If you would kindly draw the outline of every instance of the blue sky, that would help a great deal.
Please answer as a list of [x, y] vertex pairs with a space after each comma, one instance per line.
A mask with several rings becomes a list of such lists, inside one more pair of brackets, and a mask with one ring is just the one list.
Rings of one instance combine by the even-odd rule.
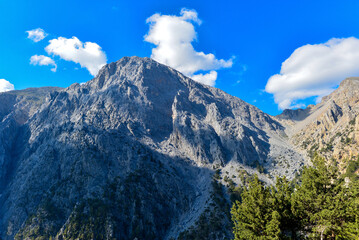
[[[5, 79], [13, 84], [17, 90], [29, 87], [54, 86], [66, 87], [75, 82], [84, 82], [93, 78], [88, 69], [73, 61], [69, 60], [54, 49], [46, 51], [50, 40], [62, 38], [70, 39], [74, 36], [83, 43], [87, 42], [96, 43], [104, 53], [108, 63], [127, 56], [151, 57], [156, 46], [152, 43], [144, 40], [144, 36], [149, 34], [150, 24], [145, 20], [158, 12], [160, 18], [169, 15], [181, 17], [181, 9], [185, 8], [197, 14], [197, 18], [181, 19], [193, 25], [197, 37], [191, 44], [196, 52], [212, 53], [218, 61], [222, 59], [225, 63], [219, 63], [203, 71], [187, 71], [187, 75], [196, 76], [201, 73], [205, 74], [212, 70], [217, 71], [215, 86], [256, 106], [267, 113], [275, 115], [281, 112], [280, 107], [302, 107], [307, 104], [318, 101], [318, 97], [329, 93], [343, 78], [359, 74], [359, 68], [353, 64], [359, 57], [359, 45], [356, 37], [359, 37], [359, 1], [309, 1], [305, 0], [295, 1], [203, 1], [117, 1], [113, 0], [93, 1], [64, 0], [60, 1], [0, 1], [0, 79]], [[55, 66], [41, 66], [30, 63], [30, 58], [35, 55], [41, 55], [51, 58], [57, 66], [56, 72], [51, 71]], [[41, 28], [48, 34], [43, 40], [35, 42], [28, 38], [26, 31]], [[288, 57], [287, 65], [282, 70], [282, 75], [274, 76], [268, 85], [268, 80], [274, 75], [280, 73], [282, 64]], [[156, 55], [166, 60], [168, 56]], [[183, 67], [176, 63], [178, 68]], [[292, 55], [297, 48], [296, 54]]]

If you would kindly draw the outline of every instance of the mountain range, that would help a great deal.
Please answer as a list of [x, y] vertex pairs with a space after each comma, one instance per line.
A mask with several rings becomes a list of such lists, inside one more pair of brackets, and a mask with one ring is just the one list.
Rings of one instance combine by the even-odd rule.
[[310, 105], [306, 109], [286, 110], [279, 116], [271, 116], [245, 102], [218, 89], [198, 83], [171, 68], [149, 58], [125, 57], [118, 61], [105, 65], [95, 78], [83, 84], [73, 84], [65, 89], [53, 87], [36, 88], [0, 93], [0, 239], [185, 239], [204, 222], [211, 221], [212, 228], [208, 232], [208, 239], [231, 239], [231, 225], [227, 212], [219, 209], [229, 209], [229, 197], [225, 186], [215, 184], [214, 175], [219, 175], [218, 182], [225, 185], [230, 181], [237, 185], [243, 184], [250, 175], [257, 174], [266, 184], [273, 184], [276, 176], [287, 176], [290, 180], [300, 173], [301, 168], [310, 163], [310, 158], [316, 151], [328, 158], [335, 157], [344, 170], [346, 161], [358, 155], [359, 121], [356, 117], [359, 110], [359, 78], [348, 78], [341, 83], [339, 88], [316, 105]]

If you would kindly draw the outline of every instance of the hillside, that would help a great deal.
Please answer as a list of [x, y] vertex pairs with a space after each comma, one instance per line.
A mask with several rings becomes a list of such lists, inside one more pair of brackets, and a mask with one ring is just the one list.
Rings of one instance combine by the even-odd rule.
[[338, 160], [343, 170], [346, 166], [349, 160], [356, 159], [359, 151], [359, 121], [358, 117], [359, 109], [359, 78], [346, 78], [335, 91], [328, 96], [324, 97], [320, 103], [316, 105], [309, 105], [306, 109], [290, 110], [285, 110], [282, 114], [276, 117], [286, 126], [286, 132], [291, 138], [293, 144], [307, 151], [308, 155], [313, 155], [315, 151], [328, 159], [333, 158]]

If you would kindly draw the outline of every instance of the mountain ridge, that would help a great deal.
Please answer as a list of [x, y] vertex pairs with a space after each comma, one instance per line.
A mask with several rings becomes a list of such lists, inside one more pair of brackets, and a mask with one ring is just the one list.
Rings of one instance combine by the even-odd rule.
[[359, 77], [350, 77], [342, 81], [337, 89], [327, 96], [323, 97], [321, 102], [316, 105], [310, 105], [305, 109], [287, 110], [277, 117], [288, 129], [287, 133], [291, 138], [294, 145], [298, 146], [307, 151], [309, 155], [313, 155], [314, 152], [318, 152], [323, 156], [328, 159], [333, 157], [338, 160], [342, 171], [344, 171], [348, 161], [356, 158], [359, 152], [358, 145], [359, 136], [358, 134], [359, 128], [357, 116], [359, 112]]
[[[79, 225], [95, 224], [103, 238], [140, 239], [175, 239], [196, 225], [207, 209], [225, 229], [222, 233], [214, 230], [207, 239], [223, 239], [232, 237], [229, 221], [225, 214], [216, 210], [220, 204], [228, 204], [228, 200], [217, 201], [212, 176], [217, 170], [222, 178], [219, 183], [227, 184], [225, 179], [230, 179], [235, 184], [243, 184], [250, 175], [257, 174], [262, 181], [272, 185], [276, 175], [293, 178], [308, 161], [310, 145], [303, 147], [303, 142], [298, 140], [301, 128], [297, 131], [295, 127], [306, 119], [308, 113], [323, 124], [340, 121], [347, 112], [342, 102], [333, 101], [319, 106], [311, 106], [307, 110], [289, 111], [281, 116], [273, 117], [240, 99], [215, 88], [200, 84], [173, 69], [148, 58], [124, 57], [118, 61], [105, 65], [95, 78], [83, 84], [73, 84], [65, 89], [43, 89], [40, 102], [28, 101], [28, 105], [18, 104], [19, 110], [26, 110], [20, 121], [15, 109], [4, 107], [2, 120], [0, 124], [0, 138], [3, 148], [0, 152], [2, 170], [0, 176], [2, 183], [0, 189], [0, 236], [4, 239], [28, 239], [36, 228], [38, 236], [65, 239], [87, 235], [89, 230], [78, 229]], [[103, 212], [91, 212], [94, 206]], [[7, 94], [18, 94], [12, 92], [0, 94], [0, 99]], [[316, 113], [323, 110], [318, 116], [312, 115], [312, 111]], [[355, 103], [355, 94], [344, 93], [353, 97]], [[310, 136], [310, 132], [304, 132], [304, 136]], [[101, 217], [93, 219], [90, 214]]]

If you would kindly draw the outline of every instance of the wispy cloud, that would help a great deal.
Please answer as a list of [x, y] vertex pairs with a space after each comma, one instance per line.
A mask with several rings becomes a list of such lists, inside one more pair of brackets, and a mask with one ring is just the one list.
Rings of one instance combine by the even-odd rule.
[[35, 42], [38, 42], [42, 40], [48, 35], [43, 29], [39, 28], [35, 29], [32, 30], [26, 31], [28, 34], [28, 38]]
[[33, 55], [30, 59], [30, 64], [35, 65], [46, 66], [50, 65], [54, 67], [51, 70], [51, 71], [56, 72], [57, 68], [57, 65], [54, 60], [49, 57], [42, 55]]
[[[194, 10], [182, 9], [179, 16], [155, 14], [148, 18], [146, 22], [150, 24], [150, 28], [148, 33], [145, 37], [145, 41], [155, 44], [157, 46], [152, 49], [152, 53], [151, 57], [159, 62], [170, 66], [199, 82], [209, 85], [214, 86], [217, 78], [217, 72], [213, 70], [231, 67], [233, 63], [232, 59], [226, 60], [216, 58], [214, 54], [210, 53], [198, 52], [193, 47], [192, 42], [197, 39], [197, 34], [195, 30], [194, 24], [200, 25], [201, 21], [198, 17], [198, 13]], [[195, 74], [199, 71], [209, 71], [209, 73]]]
[[335, 38], [331, 39], [325, 43], [310, 45], [305, 45], [295, 50], [289, 58], [282, 63], [281, 69], [280, 73], [272, 76], [268, 81], [265, 90], [266, 92], [274, 94], [274, 98], [280, 109], [290, 108], [303, 107], [303, 103], [299, 103], [296, 101], [312, 97], [317, 97], [317, 100], [333, 91], [336, 86], [346, 77], [359, 75], [359, 39], [351, 37], [349, 38]]

